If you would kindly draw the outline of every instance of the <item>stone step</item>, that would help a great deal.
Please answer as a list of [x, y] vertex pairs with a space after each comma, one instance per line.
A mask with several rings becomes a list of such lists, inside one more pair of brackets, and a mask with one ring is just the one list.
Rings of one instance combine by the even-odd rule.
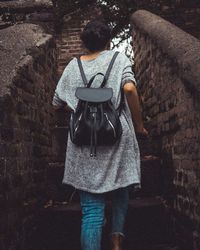
[[151, 155], [149, 156], [143, 157], [141, 160], [141, 186], [142, 188], [138, 190], [133, 193], [133, 197], [137, 196], [151, 196], [160, 195], [162, 190], [161, 167], [162, 167], [160, 158], [159, 158], [155, 156]]
[[154, 245], [148, 244], [142, 243], [144, 244], [138, 243], [140, 244], [134, 244], [134, 246], [129, 246], [127, 247], [126, 245], [126, 250], [180, 250], [180, 249], [177, 245], [172, 243], [173, 244], [167, 243], [169, 244], [156, 244]]
[[[42, 211], [57, 213], [58, 212], [70, 212], [75, 213], [80, 212], [80, 206], [79, 202], [71, 200], [73, 201], [69, 202], [58, 202], [58, 201], [53, 203], [51, 202], [47, 202], [43, 207]], [[155, 196], [157, 197], [138, 197], [133, 200], [134, 199], [130, 199], [129, 204], [129, 209], [136, 209], [153, 207], [163, 207], [163, 205], [162, 198], [159, 196]], [[107, 200], [106, 204], [108, 211], [111, 207], [111, 202]]]
[[[168, 219], [164, 212], [164, 206], [161, 197], [149, 197], [137, 198], [133, 200], [130, 200], [126, 224], [126, 240], [125, 242], [127, 250], [137, 249], [138, 250], [168, 250], [174, 248], [164, 248], [164, 246], [170, 246], [173, 242], [173, 238], [168, 229]], [[32, 239], [32, 250], [38, 250], [80, 250], [80, 241], [79, 243], [80, 235], [81, 213], [79, 203], [62, 204], [56, 203], [58, 204], [47, 204], [38, 214], [38, 224], [35, 235]], [[103, 230], [103, 243], [102, 250], [109, 250], [109, 240], [111, 220], [111, 203], [107, 201], [106, 212], [106, 223]]]

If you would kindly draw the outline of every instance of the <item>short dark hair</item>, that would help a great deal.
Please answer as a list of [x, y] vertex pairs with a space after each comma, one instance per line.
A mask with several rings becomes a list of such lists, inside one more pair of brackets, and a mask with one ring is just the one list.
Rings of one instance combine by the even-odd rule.
[[111, 38], [111, 30], [109, 26], [103, 21], [97, 20], [93, 20], [89, 22], [88, 22], [82, 32], [80, 36], [81, 39], [84, 45], [88, 50], [93, 52], [98, 51], [104, 49]]

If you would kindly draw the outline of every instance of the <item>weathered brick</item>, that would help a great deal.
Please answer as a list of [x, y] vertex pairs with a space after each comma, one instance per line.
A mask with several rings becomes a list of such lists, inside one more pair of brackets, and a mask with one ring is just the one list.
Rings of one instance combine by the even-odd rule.
[[[195, 205], [199, 199], [199, 182], [200, 184], [199, 157], [200, 153], [199, 146], [199, 136], [200, 130], [198, 125], [200, 121], [197, 101], [193, 94], [198, 91], [189, 87], [193, 84], [192, 78], [185, 83], [183, 73], [180, 63], [183, 58], [179, 55], [179, 62], [174, 58], [180, 53], [180, 49], [187, 50], [184, 43], [189, 39], [194, 39], [187, 34], [188, 38], [181, 42], [179, 41], [171, 47], [170, 52], [166, 54], [167, 48], [172, 41], [165, 33], [169, 31], [166, 27], [166, 32], [162, 33], [165, 25], [163, 21], [162, 31], [157, 25], [154, 29], [153, 15], [148, 23], [144, 16], [139, 25], [139, 19], [133, 19], [134, 32], [133, 37], [134, 41], [133, 45], [135, 53], [135, 70], [136, 78], [139, 83], [138, 88], [143, 98], [143, 115], [153, 118], [149, 120], [148, 125], [153, 144], [157, 145], [157, 138], [159, 138], [159, 147], [155, 146], [158, 155], [162, 158], [167, 151], [170, 160], [163, 158], [163, 171], [167, 171], [168, 169], [172, 169], [172, 178], [171, 182], [174, 186], [173, 193], [166, 197], [166, 202], [170, 202], [173, 194], [172, 210], [176, 215], [171, 216], [177, 223], [174, 229], [180, 239], [182, 234], [178, 232], [179, 227], [183, 229], [186, 241], [190, 242], [185, 249], [193, 249], [192, 240], [191, 236], [193, 232], [192, 226], [194, 229], [199, 223], [200, 214]], [[196, 56], [194, 52], [187, 60], [191, 60], [192, 66]], [[177, 219], [177, 214], [183, 215], [187, 220], [187, 225], [183, 219]], [[187, 73], [194, 76], [195, 72], [191, 70]], [[161, 37], [164, 39], [162, 43], [158, 43]], [[164, 185], [167, 177], [166, 175], [163, 180]], [[174, 35], [177, 39], [177, 31]], [[166, 185], [165, 190], [170, 188]], [[198, 47], [197, 43], [193, 43]], [[187, 46], [192, 46], [192, 43]], [[170, 37], [173, 37], [171, 33]]]
[[0, 131], [1, 135], [1, 139], [5, 141], [12, 141], [14, 138], [14, 128], [10, 128], [6, 127], [8, 128], [3, 127], [5, 128], [2, 127]]
[[[46, 179], [46, 174], [45, 170], [52, 157], [51, 128], [54, 124], [51, 102], [55, 88], [55, 79], [58, 79], [56, 68], [56, 58], [55, 46], [48, 39], [36, 44], [39, 48], [29, 49], [17, 58], [13, 57], [16, 62], [16, 70], [12, 81], [8, 84], [12, 85], [9, 94], [0, 97], [0, 122], [1, 126], [0, 139], [0, 201], [1, 211], [6, 210], [8, 216], [3, 222], [1, 219], [1, 225], [5, 230], [6, 237], [10, 236], [10, 243], [6, 241], [5, 249], [23, 248], [21, 247], [23, 235], [19, 236], [17, 232], [23, 229], [24, 220], [32, 216], [34, 212], [33, 208], [26, 211], [26, 214], [22, 214], [22, 204], [24, 197], [29, 198], [37, 197], [36, 203], [41, 205], [47, 200], [45, 199], [47, 185], [45, 185]], [[23, 41], [23, 46], [26, 46], [26, 38], [25, 34], [21, 34]], [[34, 26], [35, 32], [41, 33], [39, 26]], [[33, 165], [37, 158], [37, 166]], [[24, 243], [26, 240], [27, 235], [24, 235]], [[33, 27], [29, 24], [32, 27], [28, 27], [29, 32]], [[35, 41], [39, 38], [34, 38], [31, 40]], [[42, 37], [47, 36], [42, 32]], [[35, 170], [41, 170], [35, 174]], [[1, 240], [3, 236], [1, 232], [0, 236]], [[9, 38], [6, 43], [9, 43]]]

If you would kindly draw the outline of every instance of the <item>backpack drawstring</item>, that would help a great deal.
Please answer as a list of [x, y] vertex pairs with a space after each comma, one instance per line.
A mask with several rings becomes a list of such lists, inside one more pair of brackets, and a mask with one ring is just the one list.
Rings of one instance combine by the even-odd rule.
[[94, 128], [93, 126], [91, 130], [91, 134], [90, 147], [90, 156], [93, 157], [93, 136], [94, 132]]
[[92, 117], [93, 119], [93, 123], [91, 131], [90, 149], [90, 156], [92, 157], [96, 157], [96, 153], [97, 141], [97, 127], [96, 129], [97, 122], [97, 118], [96, 116], [97, 110], [98, 109], [94, 108], [92, 109], [91, 110]]
[[96, 116], [96, 112], [94, 115], [94, 156], [96, 156], [96, 152], [97, 142], [97, 134], [96, 121], [97, 121]]

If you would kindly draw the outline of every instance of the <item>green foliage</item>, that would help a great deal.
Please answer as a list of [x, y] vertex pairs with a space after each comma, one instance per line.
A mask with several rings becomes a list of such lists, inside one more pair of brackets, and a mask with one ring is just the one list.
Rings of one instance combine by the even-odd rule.
[[107, 23], [111, 24], [113, 27], [113, 37], [115, 37], [119, 35], [122, 39], [126, 38], [124, 32], [127, 33], [127, 29], [129, 25], [130, 19], [130, 15], [134, 12], [136, 8], [135, 1], [127, 0], [116, 0], [118, 1], [112, 0], [98, 0], [98, 3], [102, 11], [104, 17]]
[[[129, 48], [131, 34], [130, 33], [130, 17], [132, 13], [136, 10], [136, 4], [134, 0], [98, 0], [97, 2], [101, 9], [103, 16], [107, 23], [111, 25], [113, 29], [113, 33], [111, 37], [116, 38], [113, 42], [113, 48], [116, 47], [120, 46], [125, 40], [126, 46], [125, 51], [128, 51], [128, 46]], [[126, 53], [127, 55], [130, 53]]]
[[95, 5], [100, 8], [103, 17], [108, 24], [112, 26], [113, 30], [113, 32], [112, 37], [119, 38], [119, 43], [120, 43], [130, 37], [129, 30], [130, 15], [136, 10], [137, 4], [137, 0], [83, 0], [52, 0], [53, 4], [57, 11], [57, 15], [60, 19], [64, 14], [69, 13], [71, 13], [78, 10], [83, 10], [89, 8], [92, 4], [93, 6]]

